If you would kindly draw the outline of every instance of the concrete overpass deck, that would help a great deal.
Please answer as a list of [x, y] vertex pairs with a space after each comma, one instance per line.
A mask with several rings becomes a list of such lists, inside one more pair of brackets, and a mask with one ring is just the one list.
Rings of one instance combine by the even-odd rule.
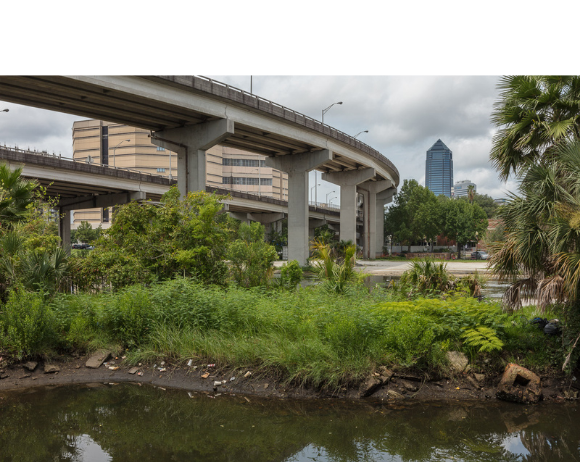
[[178, 186], [182, 195], [206, 189], [206, 150], [217, 144], [235, 147], [267, 156], [266, 165], [288, 173], [289, 194], [288, 209], [291, 225], [289, 231], [289, 258], [305, 264], [309, 254], [308, 172], [315, 169], [323, 172], [322, 178], [340, 186], [340, 239], [357, 242], [357, 198], [360, 193], [364, 196], [363, 244], [365, 257], [373, 257], [382, 250], [384, 205], [390, 201], [399, 183], [399, 172], [391, 161], [374, 149], [353, 137], [291, 109], [214, 80], [196, 76], [0, 76], [0, 100], [136, 126], [151, 130], [152, 143], [178, 153]]

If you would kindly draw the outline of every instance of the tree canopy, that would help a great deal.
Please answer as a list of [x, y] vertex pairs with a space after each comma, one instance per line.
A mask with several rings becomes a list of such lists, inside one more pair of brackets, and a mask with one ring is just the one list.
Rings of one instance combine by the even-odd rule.
[[455, 200], [442, 196], [436, 197], [432, 191], [418, 184], [417, 180], [405, 180], [400, 192], [395, 196], [394, 203], [387, 212], [385, 216], [385, 236], [392, 236], [393, 240], [407, 245], [423, 239], [433, 242], [437, 236], [444, 235], [450, 239], [457, 241], [460, 245], [476, 239], [476, 233], [480, 236], [484, 235], [488, 225], [486, 212], [476, 202], [472, 204], [468, 202], [467, 197], [463, 200]]

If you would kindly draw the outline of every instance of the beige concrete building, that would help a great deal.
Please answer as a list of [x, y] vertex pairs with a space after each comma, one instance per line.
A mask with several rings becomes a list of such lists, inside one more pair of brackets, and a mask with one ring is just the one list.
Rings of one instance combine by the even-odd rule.
[[[177, 154], [153, 145], [149, 137], [149, 131], [125, 125], [97, 120], [82, 120], [73, 123], [73, 155], [74, 159], [92, 163], [133, 169], [156, 175], [177, 177]], [[217, 145], [207, 151], [206, 160], [206, 182], [208, 186], [266, 196], [284, 200], [288, 200], [288, 181], [287, 174], [265, 166], [264, 156], [259, 155], [233, 148]], [[111, 214], [105, 209], [75, 210], [72, 228], [74, 229], [83, 221], [88, 221], [94, 228], [101, 224], [104, 229], [110, 226]]]

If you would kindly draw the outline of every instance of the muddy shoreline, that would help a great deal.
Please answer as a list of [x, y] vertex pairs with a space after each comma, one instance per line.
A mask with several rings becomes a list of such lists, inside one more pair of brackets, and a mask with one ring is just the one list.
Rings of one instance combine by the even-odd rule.
[[[101, 383], [143, 383], [158, 387], [205, 393], [211, 396], [234, 394], [280, 399], [315, 399], [330, 398], [352, 400], [408, 401], [497, 401], [495, 394], [501, 375], [485, 375], [484, 380], [476, 381], [472, 373], [464, 373], [449, 377], [430, 379], [419, 374], [394, 371], [393, 376], [368, 397], [361, 398], [360, 387], [343, 388], [336, 390], [319, 390], [308, 387], [287, 385], [270, 375], [245, 369], [236, 370], [226, 367], [208, 367], [206, 363], [189, 366], [167, 364], [163, 366], [166, 371], [159, 371], [160, 365], [143, 364], [134, 375], [129, 373], [132, 367], [121, 358], [109, 360], [108, 364], [95, 369], [86, 368], [85, 364], [89, 355], [76, 358], [66, 358], [45, 363], [57, 366], [60, 371], [51, 373], [44, 373], [45, 362], [40, 362], [34, 371], [27, 370], [23, 364], [15, 364], [0, 370], [0, 391], [21, 390], [34, 387], [57, 386], [72, 384]], [[560, 375], [540, 376], [544, 402], [564, 402], [577, 396], [580, 385], [574, 378], [579, 373], [568, 376]], [[108, 367], [119, 367], [115, 371]], [[217, 387], [215, 382], [222, 382]]]

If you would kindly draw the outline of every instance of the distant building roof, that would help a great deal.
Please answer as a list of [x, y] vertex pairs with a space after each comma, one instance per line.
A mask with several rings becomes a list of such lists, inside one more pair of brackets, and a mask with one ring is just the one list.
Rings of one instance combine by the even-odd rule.
[[450, 150], [439, 138], [429, 150]]

